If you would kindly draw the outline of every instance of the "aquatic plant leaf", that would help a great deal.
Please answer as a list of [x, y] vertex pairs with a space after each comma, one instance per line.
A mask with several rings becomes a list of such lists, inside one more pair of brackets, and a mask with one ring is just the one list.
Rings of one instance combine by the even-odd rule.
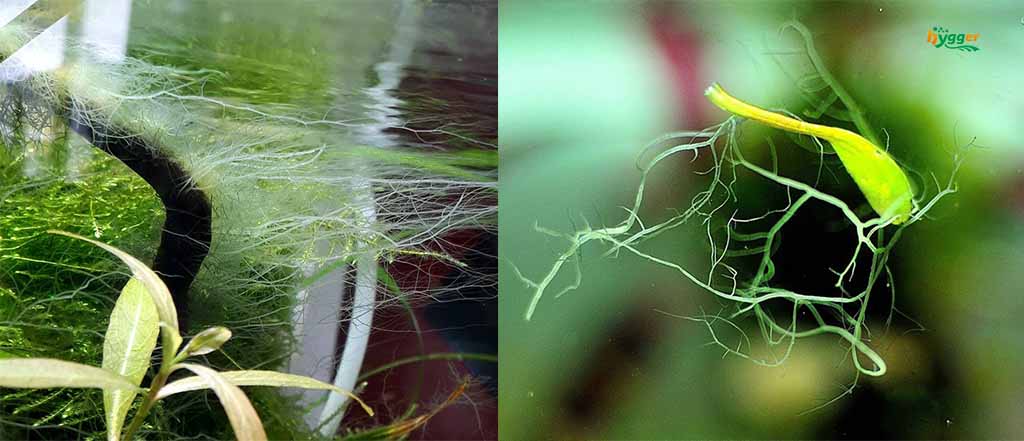
[[[125, 377], [136, 386], [140, 384], [149, 366], [159, 331], [159, 319], [156, 308], [150, 295], [146, 292], [146, 288], [137, 279], [133, 278], [124, 287], [111, 314], [109, 326], [105, 336], [102, 367], [106, 370]], [[125, 418], [137, 393], [136, 390], [104, 390], [104, 407], [107, 426], [107, 440], [119, 440]]]
[[202, 355], [212, 352], [220, 348], [232, 335], [231, 331], [227, 328], [218, 326], [209, 328], [201, 332], [191, 339], [182, 352], [183, 356]]
[[49, 229], [48, 233], [63, 235], [91, 243], [113, 254], [130, 267], [135, 278], [139, 280], [152, 298], [159, 317], [164, 337], [163, 348], [165, 357], [173, 356], [182, 343], [175, 307], [170, 292], [159, 276], [143, 263], [129, 254], [117, 248], [95, 240], [67, 232]]
[[[258, 370], [243, 370], [241, 371], [233, 371], [219, 372], [222, 378], [232, 384], [238, 386], [259, 386], [294, 387], [308, 389], [330, 390], [347, 396], [359, 403], [370, 416], [374, 415], [373, 410], [360, 399], [351, 392], [337, 387], [331, 384], [322, 382], [308, 377], [272, 371]], [[188, 377], [168, 384], [159, 391], [158, 398], [163, 398], [177, 393], [205, 389], [210, 387], [201, 377]]]
[[98, 388], [106, 390], [120, 389], [131, 390], [139, 390], [127, 378], [100, 368], [77, 363], [54, 359], [42, 358], [9, 358], [0, 360], [0, 387], [33, 389], [50, 388]]
[[242, 390], [228, 381], [219, 373], [207, 367], [188, 363], [182, 363], [177, 366], [190, 370], [206, 383], [206, 386], [214, 391], [219, 399], [227, 415], [237, 439], [249, 441], [258, 441], [267, 439], [261, 422], [251, 403]]
[[740, 100], [730, 95], [717, 83], [713, 83], [705, 92], [706, 97], [713, 103], [724, 110], [744, 118], [752, 119], [768, 126], [791, 132], [815, 136], [829, 142], [834, 148], [845, 168], [862, 193], [882, 220], [897, 225], [908, 221], [915, 210], [913, 195], [907, 175], [893, 158], [876, 144], [853, 132], [840, 128], [804, 122], [779, 113], [768, 111]]

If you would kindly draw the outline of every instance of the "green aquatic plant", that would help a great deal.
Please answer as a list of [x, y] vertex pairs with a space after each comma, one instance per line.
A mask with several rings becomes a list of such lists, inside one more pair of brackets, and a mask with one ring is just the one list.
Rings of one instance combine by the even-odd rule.
[[[69, 233], [50, 231], [87, 242], [104, 249], [123, 261], [131, 269], [133, 277], [123, 288], [111, 315], [104, 341], [102, 368], [62, 360], [42, 358], [0, 358], [0, 386], [11, 388], [97, 388], [103, 390], [108, 440], [131, 440], [158, 400], [178, 393], [209, 388], [215, 392], [230, 421], [237, 438], [247, 440], [267, 440], [259, 417], [249, 400], [237, 386], [266, 386], [323, 389], [347, 394], [360, 403], [368, 414], [373, 415], [373, 411], [350, 392], [311, 378], [272, 371], [250, 370], [219, 372], [204, 366], [185, 362], [189, 358], [219, 350], [231, 337], [231, 331], [221, 326], [208, 328], [194, 336], [184, 347], [174, 303], [169, 290], [160, 277], [138, 259], [116, 248], [103, 243]], [[151, 381], [148, 389], [143, 391], [139, 387], [150, 365], [159, 334], [162, 347], [159, 368]], [[122, 435], [123, 423], [136, 398], [141, 392], [145, 394], [130, 424]], [[177, 370], [188, 370], [196, 375], [168, 383], [170, 376]]]
[[462, 380], [458, 387], [450, 393], [448, 397], [441, 403], [428, 411], [415, 416], [415, 408], [410, 408], [403, 417], [392, 423], [379, 427], [353, 432], [342, 437], [340, 441], [355, 441], [398, 440], [405, 439], [416, 430], [424, 426], [436, 415], [455, 403], [467, 390], [472, 382], [467, 378]]
[[[957, 191], [953, 178], [894, 230], [887, 234], [886, 226], [894, 225], [894, 217], [862, 220], [847, 203], [808, 184], [780, 175], [775, 168], [765, 168], [745, 158], [735, 138], [739, 120], [732, 118], [702, 131], [672, 133], [656, 141], [687, 140], [660, 153], [645, 168], [637, 196], [626, 220], [613, 227], [584, 229], [571, 234], [563, 234], [536, 226], [539, 232], [568, 240], [571, 244], [558, 258], [549, 272], [536, 282], [517, 272], [517, 276], [534, 291], [524, 318], [531, 320], [540, 301], [564, 266], [571, 264], [575, 275], [574, 281], [554, 295], [558, 297], [581, 287], [583, 279], [579, 261], [575, 258], [583, 246], [591, 242], [604, 242], [610, 247], [603, 255], [611, 256], [624, 251], [677, 271], [700, 288], [737, 305], [737, 310], [727, 317], [705, 316], [698, 318], [710, 327], [716, 322], [734, 320], [752, 312], [768, 341], [773, 344], [788, 343], [785, 355], [775, 360], [753, 360], [760, 364], [777, 365], [783, 362], [797, 339], [822, 334], [835, 334], [850, 344], [853, 355], [852, 360], [859, 373], [875, 376], [883, 375], [886, 370], [885, 362], [865, 341], [865, 322], [868, 304], [873, 288], [885, 279], [895, 295], [888, 263], [890, 253], [906, 228], [919, 221], [942, 197]], [[848, 264], [836, 277], [836, 294], [806, 294], [775, 287], [770, 283], [775, 274], [774, 252], [779, 245], [779, 232], [809, 201], [817, 201], [834, 207], [848, 224], [854, 236], [852, 254]], [[713, 260], [707, 277], [701, 277], [680, 265], [645, 252], [637, 246], [645, 240], [694, 220], [707, 224], [710, 231], [713, 216], [721, 211], [733, 196], [731, 184], [738, 177], [737, 168], [747, 170], [768, 181], [800, 194], [784, 207], [755, 218], [731, 217], [725, 221], [725, 245], [717, 248], [712, 238]], [[646, 225], [637, 214], [642, 204], [647, 176], [658, 163], [680, 152], [692, 152], [703, 147], [712, 150], [715, 163], [710, 187], [696, 196], [691, 206], [680, 214], [658, 224]], [[872, 256], [867, 282], [859, 292], [847, 293], [846, 283], [855, 274], [858, 258], [865, 249]], [[760, 256], [755, 274], [748, 280], [736, 280], [738, 271], [725, 262], [725, 257]], [[764, 309], [764, 303], [784, 301], [791, 303], [791, 322], [783, 326]], [[737, 225], [770, 218], [775, 220], [765, 232], [744, 232], [736, 229]], [[797, 317], [802, 310], [814, 316], [817, 326], [809, 329], [799, 329]], [[750, 359], [748, 354], [715, 338], [715, 342], [729, 353]], [[841, 317], [841, 324], [829, 324], [821, 311], [830, 311]], [[723, 276], [730, 280], [730, 290], [717, 287], [710, 281]], [[730, 243], [743, 242], [743, 249], [729, 249]], [[859, 355], [866, 356], [872, 365], [863, 365]], [[719, 143], [726, 144], [720, 153], [712, 147]], [[856, 306], [857, 313], [847, 313], [846, 306]], [[961, 157], [954, 160], [958, 168]]]
[[[210, 202], [213, 240], [188, 292], [191, 327], [199, 329], [222, 324], [231, 328], [233, 345], [203, 356], [220, 370], [247, 367], [278, 370], [287, 363], [296, 343], [291, 323], [299, 292], [328, 271], [363, 261], [375, 262], [426, 256], [459, 264], [445, 249], [445, 235], [460, 229], [496, 229], [496, 150], [460, 148], [443, 149], [380, 148], [362, 143], [352, 134], [365, 124], [332, 99], [306, 106], [299, 102], [282, 102], [296, 84], [272, 85], [244, 69], [266, 72], [292, 71], [286, 65], [235, 57], [189, 41], [178, 46], [139, 45], [121, 62], [98, 61], [90, 44], [69, 38], [65, 43], [67, 63], [59, 70], [35, 73], [0, 85], [0, 276], [0, 353], [20, 357], [59, 357], [86, 364], [101, 364], [105, 320], [114, 304], [110, 296], [127, 278], [113, 259], [91, 247], [57, 242], [44, 231], [57, 228], [106, 241], [148, 261], [156, 257], [168, 209], [145, 180], [76, 133], [76, 125], [113, 138], [137, 138], [143, 150], [156, 152], [181, 166], [187, 177], [180, 190], [199, 189]], [[77, 389], [0, 391], [0, 438], [88, 438], [104, 431], [100, 401]], [[204, 400], [172, 395], [147, 418], [145, 431], [171, 439], [216, 434], [228, 422], [207, 410]], [[249, 395], [262, 410], [271, 438], [309, 436], [294, 397], [257, 389]], [[37, 34], [41, 27], [17, 20], [0, 29], [0, 57], [7, 58]], [[433, 287], [372, 298], [373, 306], [420, 301], [443, 293]], [[465, 271], [465, 283], [488, 283], [489, 275]], [[325, 86], [314, 96], [327, 97], [331, 89]], [[373, 270], [368, 290], [377, 290]]]
[[866, 197], [869, 203], [884, 222], [891, 222], [897, 225], [908, 220], [913, 211], [913, 195], [910, 182], [903, 170], [886, 151], [857, 134], [844, 129], [809, 123], [759, 108], [732, 97], [716, 82], [710, 86], [705, 93], [709, 100], [724, 110], [744, 118], [748, 118], [773, 127], [800, 134], [810, 135], [827, 141], [838, 154], [850, 175]]
[[[652, 141], [643, 152], [669, 145], [642, 166], [639, 186], [625, 221], [613, 226], [600, 228], [589, 226], [568, 234], [534, 226], [541, 233], [566, 240], [569, 244], [546, 273], [534, 280], [512, 266], [517, 276], [533, 293], [523, 318], [532, 320], [544, 295], [554, 290], [556, 278], [569, 267], [573, 280], [553, 294], [556, 298], [580, 288], [584, 282], [579, 255], [586, 245], [599, 242], [607, 247], [602, 256], [615, 256], [624, 252], [678, 272], [691, 283], [731, 305], [732, 312], [686, 318], [706, 324], [714, 343], [725, 352], [770, 367], [785, 362], [799, 339], [820, 335], [836, 335], [849, 346], [851, 361], [858, 375], [881, 376], [887, 371], [885, 360], [871, 347], [867, 322], [870, 299], [883, 285], [895, 303], [896, 289], [890, 266], [891, 253], [906, 230], [923, 219], [941, 199], [956, 191], [956, 176], [964, 156], [959, 152], [954, 154], [952, 172], [945, 184], [934, 178], [934, 191], [914, 195], [908, 175], [886, 150], [880, 148], [861, 111], [823, 66], [804, 27], [796, 22], [785, 24], [782, 30], [795, 29], [805, 38], [806, 48], [802, 53], [815, 60], [813, 78], [823, 81], [824, 87], [810, 87], [808, 83], [798, 83], [804, 96], [813, 102], [816, 92], [829, 91], [823, 101], [812, 106], [819, 116], [827, 112], [868, 130], [864, 137], [846, 129], [804, 122], [792, 114], [788, 116], [758, 108], [730, 96], [717, 83], [706, 90], [709, 101], [736, 115], [703, 130], [670, 133]], [[837, 217], [826, 221], [841, 228], [849, 236], [848, 260], [842, 270], [820, 269], [833, 273], [835, 283], [825, 292], [803, 292], [774, 283], [777, 265], [774, 255], [782, 245], [781, 232], [795, 217], [815, 203], [832, 209]], [[818, 154], [836, 153], [875, 215], [813, 185], [787, 176], [780, 169], [779, 156], [770, 137], [762, 144], [771, 162], [767, 165], [753, 159], [738, 133], [744, 117], [789, 132], [813, 136]], [[695, 155], [709, 152], [711, 168], [698, 172], [711, 180], [707, 188], [694, 196], [689, 207], [658, 223], [645, 222], [640, 215], [650, 174], [664, 160], [686, 152]], [[641, 244], [671, 230], [695, 224], [705, 229], [711, 258], [705, 275], [642, 249]], [[782, 187], [786, 198], [786, 205], [752, 217], [739, 217], [746, 200], [735, 184], [749, 179], [759, 188]], [[753, 343], [737, 320], [753, 318], [771, 354], [765, 357], [755, 356]], [[738, 333], [737, 342], [728, 342], [722, 338], [722, 327]], [[857, 267], [868, 259], [866, 275]], [[780, 344], [784, 348], [781, 355], [770, 350]], [[750, 263], [750, 272], [738, 267]]]
[[[57, 179], [46, 176], [27, 180], [21, 173], [22, 159], [8, 163], [18, 174], [3, 177], [3, 197], [0, 201], [0, 285], [7, 294], [0, 296], [0, 350], [15, 357], [55, 356], [81, 363], [98, 365], [102, 357], [102, 329], [113, 305], [108, 292], [115, 286], [123, 286], [125, 278], [108, 254], [83, 242], [62, 242], [44, 231], [51, 229], [73, 230], [92, 237], [100, 237], [146, 259], [153, 257], [153, 247], [147, 245], [156, 242], [163, 219], [163, 209], [149, 186], [113, 158], [99, 157], [73, 180]], [[35, 425], [45, 432], [55, 421], [69, 421], [86, 428], [101, 404], [83, 397], [75, 390], [3, 392], [1, 422]], [[24, 437], [1, 429], [5, 438]]]

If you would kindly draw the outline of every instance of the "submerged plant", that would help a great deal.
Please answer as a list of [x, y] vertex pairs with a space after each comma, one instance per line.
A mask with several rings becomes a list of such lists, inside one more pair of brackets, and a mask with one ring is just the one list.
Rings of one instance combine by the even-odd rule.
[[891, 222], [897, 225], [907, 221], [913, 212], [913, 195], [910, 182], [903, 170], [886, 151], [857, 134], [844, 129], [808, 123], [789, 117], [762, 109], [739, 100], [731, 96], [716, 82], [710, 86], [705, 93], [709, 100], [724, 110], [744, 118], [748, 118], [776, 128], [799, 134], [810, 135], [827, 141], [838, 154], [848, 172], [883, 222]]
[[[54, 228], [100, 239], [154, 264], [174, 298], [182, 332], [222, 325], [231, 328], [233, 344], [205, 356], [210, 364], [222, 369], [249, 367], [270, 370], [285, 367], [297, 344], [292, 311], [302, 306], [302, 291], [331, 273], [368, 262], [372, 268], [355, 282], [369, 297], [359, 304], [339, 305], [338, 318], [366, 316], [363, 308], [410, 304], [446, 294], [450, 288], [420, 287], [374, 296], [390, 276], [374, 265], [405, 259], [438, 259], [461, 271], [460, 284], [491, 284], [494, 276], [469, 270], [447, 243], [450, 233], [468, 229], [493, 232], [496, 227], [497, 153], [487, 142], [469, 139], [455, 147], [414, 144], [380, 148], [354, 136], [368, 125], [360, 108], [339, 105], [347, 96], [322, 83], [312, 103], [284, 101], [294, 84], [269, 84], [245, 68], [268, 72], [288, 71], [288, 65], [268, 65], [195, 44], [158, 38], [134, 47], [122, 61], [99, 59], [90, 43], [70, 38], [63, 42], [66, 62], [57, 70], [5, 77], [0, 94], [0, 356], [62, 358], [85, 364], [100, 365], [104, 346], [103, 333], [115, 293], [128, 279], [114, 259], [83, 243], [60, 242], [45, 232]], [[97, 411], [105, 405], [78, 389], [3, 391], [0, 401], [0, 438], [90, 438], [105, 429]], [[203, 400], [172, 396], [148, 418], [145, 429], [170, 439], [215, 434], [228, 425], [220, 415], [210, 415]], [[295, 397], [257, 389], [249, 396], [272, 416], [264, 420], [271, 437], [311, 436]], [[0, 28], [0, 54], [7, 74], [20, 72], [12, 56], [43, 29], [19, 19]], [[442, 120], [436, 130], [415, 129], [426, 134], [448, 133]], [[43, 2], [55, 8], [75, 2]]]
[[[231, 338], [231, 331], [223, 327], [211, 327], [199, 333], [184, 346], [174, 305], [170, 292], [159, 276], [139, 260], [120, 250], [103, 243], [69, 233], [52, 231], [91, 243], [113, 254], [129, 266], [134, 276], [123, 288], [111, 315], [104, 343], [102, 368], [62, 360], [39, 358], [0, 358], [0, 386], [12, 388], [97, 388], [103, 390], [108, 440], [131, 440], [158, 401], [178, 393], [209, 388], [215, 392], [230, 421], [237, 438], [247, 440], [267, 440], [259, 417], [249, 400], [237, 386], [273, 386], [331, 390], [352, 396], [370, 416], [374, 412], [350, 392], [311, 378], [272, 371], [250, 370], [219, 372], [204, 366], [185, 362], [188, 358], [216, 351]], [[139, 388], [154, 355], [158, 333], [162, 347], [159, 368], [146, 391]], [[132, 420], [122, 436], [123, 423], [136, 398], [141, 392], [146, 392]], [[168, 383], [169, 377], [177, 370], [188, 370], [196, 375]]]
[[[864, 136], [845, 129], [805, 122], [794, 116], [768, 111], [733, 98], [715, 83], [705, 92], [710, 102], [736, 115], [703, 130], [671, 133], [654, 140], [644, 152], [666, 143], [673, 143], [644, 165], [636, 196], [625, 220], [614, 226], [599, 228], [588, 226], [567, 235], [536, 226], [539, 232], [566, 240], [569, 244], [546, 273], [536, 280], [525, 276], [513, 265], [519, 279], [533, 291], [524, 318], [531, 321], [544, 294], [554, 290], [553, 283], [567, 264], [574, 275], [571, 283], [555, 292], [555, 298], [582, 287], [584, 280], [578, 257], [583, 247], [592, 242], [606, 245], [605, 257], [628, 252], [657, 265], [673, 269], [701, 289], [732, 305], [730, 313], [685, 317], [706, 324], [714, 343], [727, 353], [746, 358], [764, 366], [776, 366], [786, 361], [798, 339], [826, 334], [837, 336], [849, 345], [850, 357], [858, 375], [882, 376], [887, 369], [884, 359], [870, 346], [867, 311], [872, 294], [883, 284], [895, 301], [896, 289], [889, 263], [893, 249], [906, 230], [921, 220], [942, 198], [956, 191], [955, 178], [963, 158], [960, 153], [954, 154], [952, 174], [944, 184], [935, 179], [934, 191], [914, 195], [908, 174], [878, 142], [859, 107], [823, 66], [804, 27], [792, 21], [781, 30], [796, 29], [806, 41], [806, 55], [814, 61], [815, 74], [804, 77], [822, 81], [820, 86], [810, 87], [808, 82], [798, 83], [804, 96], [814, 102], [812, 116], [827, 114], [855, 124]], [[827, 292], [802, 292], [775, 284], [775, 254], [782, 245], [781, 232], [794, 217], [816, 202], [832, 209], [849, 239], [849, 259], [841, 271], [824, 268], [833, 273], [835, 282]], [[738, 136], [743, 117], [796, 134], [813, 136], [817, 154], [837, 153], [848, 174], [864, 196], [875, 215], [813, 185], [786, 176], [780, 171], [778, 155], [770, 137], [764, 144], [771, 161], [767, 166], [750, 159]], [[693, 197], [690, 206], [661, 222], [649, 223], [639, 217], [650, 172], [663, 161], [681, 153], [699, 154], [706, 151], [711, 155], [711, 168], [697, 173], [709, 176], [710, 186]], [[671, 230], [695, 223], [706, 229], [711, 261], [705, 275], [643, 250], [639, 245]], [[741, 217], [745, 199], [736, 188], [736, 183], [750, 178], [760, 187], [776, 185], [784, 189], [787, 205], [753, 217]], [[768, 349], [782, 344], [783, 353], [760, 357], [752, 354], [754, 346], [737, 320], [753, 317]], [[738, 333], [738, 341], [729, 342], [720, 337], [722, 326]], [[866, 274], [857, 269], [866, 256], [869, 262]], [[747, 257], [752, 270], [742, 269], [738, 263]], [[825, 90], [829, 95], [818, 103], [815, 94]]]

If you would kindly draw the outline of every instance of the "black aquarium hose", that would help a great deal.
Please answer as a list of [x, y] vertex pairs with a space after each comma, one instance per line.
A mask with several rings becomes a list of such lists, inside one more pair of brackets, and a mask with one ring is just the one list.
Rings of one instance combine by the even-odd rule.
[[153, 188], [165, 207], [166, 216], [160, 242], [152, 268], [166, 284], [173, 298], [182, 330], [188, 330], [188, 291], [201, 265], [208, 253], [211, 241], [212, 207], [204, 192], [193, 184], [189, 175], [180, 164], [142, 138], [120, 129], [96, 123], [81, 112], [74, 112], [68, 119], [70, 129], [82, 136], [97, 148], [118, 159], [143, 179]]

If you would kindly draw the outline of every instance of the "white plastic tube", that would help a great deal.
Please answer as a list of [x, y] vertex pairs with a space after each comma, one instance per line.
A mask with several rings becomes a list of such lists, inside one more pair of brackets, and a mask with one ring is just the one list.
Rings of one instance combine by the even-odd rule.
[[[399, 85], [403, 76], [403, 71], [413, 52], [418, 35], [418, 24], [422, 9], [417, 0], [405, 0], [400, 5], [395, 31], [386, 59], [373, 67], [380, 82], [365, 91], [372, 103], [370, 115], [375, 121], [365, 127], [360, 135], [372, 144], [386, 148], [397, 143], [384, 131], [396, 125], [394, 112], [400, 100], [392, 95], [392, 91]], [[372, 327], [377, 281], [378, 265], [374, 251], [369, 251], [358, 257], [356, 283], [353, 299], [352, 313], [345, 345], [333, 385], [345, 390], [354, 390], [363, 361]], [[331, 392], [320, 419], [320, 433], [325, 436], [332, 436], [336, 433], [349, 400], [347, 396]], [[376, 210], [372, 187], [368, 181], [357, 180], [355, 187], [359, 190], [360, 208], [365, 219], [370, 222], [376, 222]]]
[[[345, 390], [354, 390], [356, 382], [362, 366], [372, 328], [376, 298], [377, 276], [378, 266], [376, 254], [372, 252], [366, 252], [359, 257], [356, 267], [356, 276], [351, 315], [342, 356], [338, 368], [334, 381], [334, 385]], [[343, 411], [347, 406], [349, 400], [348, 396], [331, 392], [320, 416], [320, 426], [321, 434], [331, 436], [336, 432], [341, 422]], [[369, 198], [364, 198], [368, 203], [362, 206], [364, 218], [371, 222], [377, 218], [371, 188], [366, 188], [360, 195], [369, 195]]]

